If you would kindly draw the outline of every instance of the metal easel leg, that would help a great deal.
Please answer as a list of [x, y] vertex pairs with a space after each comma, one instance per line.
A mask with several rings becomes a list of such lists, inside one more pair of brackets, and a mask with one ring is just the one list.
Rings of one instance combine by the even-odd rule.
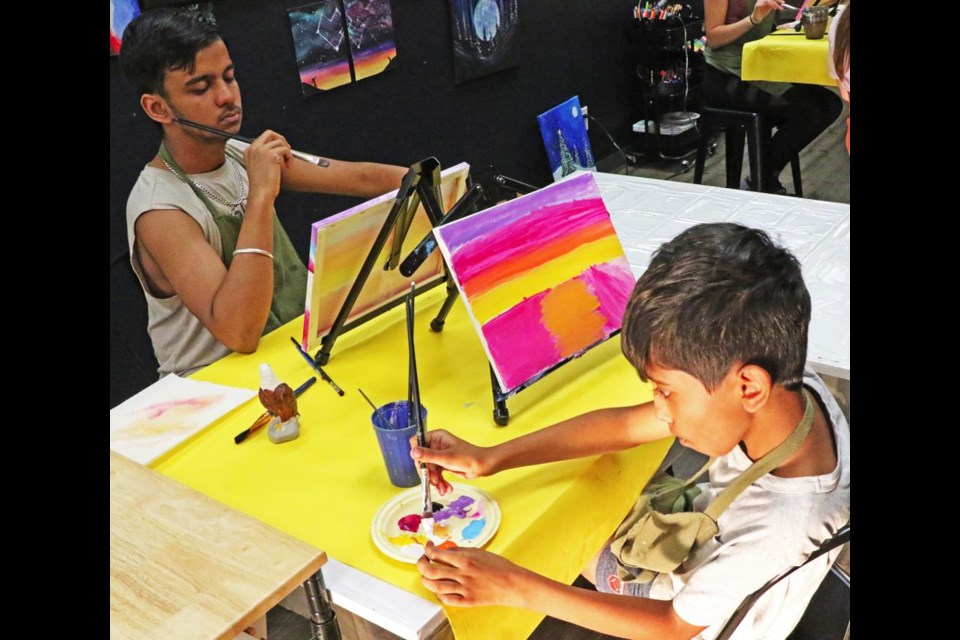
[[506, 426], [509, 421], [509, 411], [506, 405], [506, 396], [501, 392], [499, 382], [491, 365], [490, 370], [494, 408], [493, 415], [495, 423], [500, 426]]
[[310, 618], [312, 629], [312, 635], [311, 640], [341, 640], [341, 633], [335, 612], [332, 608], [330, 597], [323, 580], [322, 571], [318, 571], [304, 582], [304, 586], [310, 611]]
[[430, 327], [434, 332], [441, 332], [445, 323], [446, 318], [453, 306], [459, 294], [458, 289], [452, 275], [447, 267], [445, 266], [447, 273], [447, 283], [446, 281], [447, 296], [442, 306], [433, 320], [431, 320]]

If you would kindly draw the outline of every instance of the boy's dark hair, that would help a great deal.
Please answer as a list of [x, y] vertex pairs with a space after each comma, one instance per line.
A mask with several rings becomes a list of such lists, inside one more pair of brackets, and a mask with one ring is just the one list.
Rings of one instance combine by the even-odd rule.
[[801, 274], [800, 264], [788, 250], [775, 244], [765, 232], [731, 223], [712, 223], [691, 227], [657, 249], [648, 268], [636, 284], [625, 311], [621, 338], [623, 352], [646, 382], [646, 370], [650, 364], [683, 371], [698, 379], [709, 391], [714, 391], [734, 363], [755, 364], [767, 370], [773, 382], [793, 391], [800, 389], [805, 362], [811, 302]]
[[164, 76], [168, 70], [180, 70], [193, 71], [197, 53], [221, 38], [214, 24], [198, 11], [182, 8], [159, 8], [143, 12], [128, 24], [123, 34], [120, 55], [120, 64], [125, 77], [139, 95], [154, 93], [164, 95]]

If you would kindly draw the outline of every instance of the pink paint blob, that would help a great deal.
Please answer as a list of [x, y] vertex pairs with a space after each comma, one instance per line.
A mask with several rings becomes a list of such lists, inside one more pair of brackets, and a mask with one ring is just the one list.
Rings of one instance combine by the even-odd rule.
[[199, 410], [211, 405], [221, 399], [221, 395], [214, 395], [197, 398], [193, 398], [174, 400], [151, 404], [140, 410], [147, 413], [149, 419], [156, 419], [168, 412], [177, 409], [182, 409]]
[[618, 257], [610, 261], [589, 267], [580, 277], [600, 302], [599, 312], [607, 319], [604, 329], [607, 334], [620, 328], [627, 302], [635, 284], [635, 279], [625, 257]]
[[562, 357], [554, 342], [553, 336], [542, 321], [541, 301], [551, 290], [547, 290], [525, 299], [508, 310], [485, 323], [481, 329], [489, 350], [508, 390], [514, 388], [545, 369], [557, 363]]
[[418, 531], [423, 516], [416, 514], [410, 514], [401, 518], [398, 522], [398, 526], [400, 530], [415, 533]]

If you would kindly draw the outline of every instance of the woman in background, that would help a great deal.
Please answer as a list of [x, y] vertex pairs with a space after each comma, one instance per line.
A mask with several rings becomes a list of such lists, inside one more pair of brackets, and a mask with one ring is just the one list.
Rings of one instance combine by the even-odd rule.
[[[848, 0], [845, 4], [841, 5], [831, 24], [828, 36], [829, 40], [830, 64], [831, 76], [837, 79], [841, 97], [850, 105], [850, 13]], [[849, 155], [850, 151], [850, 121], [849, 114], [846, 121], [847, 131], [845, 143]]]
[[[782, 0], [704, 0], [706, 34], [704, 94], [705, 106], [764, 113], [772, 125], [777, 129], [766, 148], [768, 173], [763, 183], [767, 192], [785, 194], [787, 190], [779, 183], [779, 175], [793, 156], [797, 154], [838, 118], [842, 110], [842, 101], [827, 88], [815, 85], [741, 80], [742, 49], [744, 44], [761, 38], [773, 31], [774, 12], [782, 8]], [[751, 176], [748, 180], [751, 184], [759, 176]]]

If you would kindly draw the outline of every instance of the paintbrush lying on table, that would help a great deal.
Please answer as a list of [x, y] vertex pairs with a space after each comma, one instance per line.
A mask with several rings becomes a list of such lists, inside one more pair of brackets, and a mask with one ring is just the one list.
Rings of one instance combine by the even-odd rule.
[[[204, 125], [180, 118], [174, 118], [174, 121], [182, 125], [199, 129], [211, 133], [250, 144], [254, 139]], [[329, 166], [329, 161], [318, 156], [294, 150], [290, 151], [294, 157], [306, 162], [323, 167]]]
[[[405, 301], [409, 356], [408, 402], [409, 422], [416, 425], [418, 446], [426, 447], [425, 425], [422, 420], [421, 407], [416, 362], [414, 340], [414, 307], [415, 281], [412, 285]], [[424, 462], [420, 462], [420, 472], [422, 487], [422, 518], [421, 525], [425, 533], [430, 537], [433, 533], [433, 511], [428, 468]]]

